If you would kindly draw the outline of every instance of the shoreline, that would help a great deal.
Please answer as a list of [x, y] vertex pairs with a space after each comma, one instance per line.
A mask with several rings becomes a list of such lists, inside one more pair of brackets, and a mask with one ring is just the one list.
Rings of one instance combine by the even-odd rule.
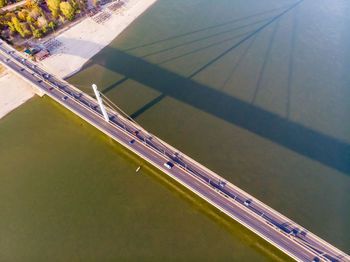
[[[124, 6], [115, 11], [108, 9], [114, 2], [108, 4], [102, 7], [102, 10], [93, 17], [86, 17], [83, 20], [58, 34], [44, 40], [41, 44], [46, 45], [50, 47], [51, 56], [37, 64], [41, 67], [52, 74], [64, 79], [69, 77], [79, 72], [85, 63], [113, 41], [117, 37], [133, 22], [158, 0], [124, 0]], [[35, 88], [5, 68], [2, 73], [0, 71], [0, 91], [3, 95], [0, 99], [0, 119], [2, 118], [32, 98], [35, 94]]]
[[1, 70], [0, 75], [0, 91], [1, 95], [0, 104], [0, 119], [1, 119], [10, 113], [18, 107], [33, 98], [36, 93], [35, 88], [18, 76], [13, 73], [2, 65], [0, 65]]
[[[111, 43], [117, 37], [135, 20], [158, 0], [129, 0], [118, 11], [112, 11], [107, 8], [114, 3], [110, 3], [104, 6], [101, 11], [94, 16], [85, 19], [71, 28], [43, 43], [44, 46], [57, 46], [50, 50], [51, 56], [39, 63], [44, 69], [61, 78], [67, 78], [80, 71], [84, 64], [90, 59]], [[100, 23], [95, 21], [106, 15], [108, 18]], [[69, 65], [66, 64], [69, 60]]]

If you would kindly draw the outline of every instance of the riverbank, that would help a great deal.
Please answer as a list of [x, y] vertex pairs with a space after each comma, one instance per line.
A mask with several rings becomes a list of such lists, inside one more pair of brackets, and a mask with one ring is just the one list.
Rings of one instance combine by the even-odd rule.
[[[42, 44], [50, 50], [51, 56], [38, 64], [51, 73], [62, 78], [66, 78], [78, 72], [86, 62], [100, 51], [112, 41], [134, 21], [138, 17], [152, 5], [157, 1], [155, 0], [125, 0], [121, 6], [115, 9], [115, 2], [106, 5], [95, 16], [87, 18], [59, 34], [47, 40], [45, 39]], [[35, 92], [31, 86], [17, 76], [13, 75], [9, 70], [3, 68], [4, 72], [0, 77], [0, 91], [3, 95], [0, 99], [0, 118], [4, 116], [34, 96]]]
[[8, 69], [1, 65], [0, 66], [0, 93], [2, 94], [0, 100], [0, 119], [13, 110], [27, 101], [35, 95], [35, 90], [32, 86], [22, 79], [14, 74]]
[[53, 47], [50, 51], [52, 55], [40, 63], [43, 68], [62, 78], [66, 78], [79, 71], [88, 60], [100, 51], [112, 41], [138, 17], [153, 4], [157, 1], [155, 0], [130, 0], [121, 7], [116, 10], [111, 10], [114, 3], [106, 5], [99, 13], [92, 17], [84, 20], [68, 30], [44, 43], [48, 48]]

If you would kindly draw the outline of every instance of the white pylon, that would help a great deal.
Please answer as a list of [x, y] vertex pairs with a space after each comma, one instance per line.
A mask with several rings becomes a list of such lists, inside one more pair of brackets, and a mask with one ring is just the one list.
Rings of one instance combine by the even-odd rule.
[[104, 106], [101, 98], [100, 95], [99, 90], [98, 92], [97, 87], [94, 83], [92, 86], [99, 104], [104, 117], [107, 122], [109, 122], [109, 118]]

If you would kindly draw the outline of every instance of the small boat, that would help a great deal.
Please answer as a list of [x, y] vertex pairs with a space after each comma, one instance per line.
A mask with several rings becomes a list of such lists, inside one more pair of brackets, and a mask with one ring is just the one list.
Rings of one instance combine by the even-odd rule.
[[139, 166], [136, 170], [137, 173], [140, 169], [142, 167], [140, 166]]

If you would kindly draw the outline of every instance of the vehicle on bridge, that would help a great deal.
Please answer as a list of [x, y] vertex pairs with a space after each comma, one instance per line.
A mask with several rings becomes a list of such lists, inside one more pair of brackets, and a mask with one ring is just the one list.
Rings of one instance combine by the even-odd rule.
[[169, 169], [170, 169], [175, 165], [169, 161], [165, 163], [164, 162], [164, 166], [168, 168]]
[[249, 199], [245, 201], [244, 204], [244, 205], [248, 207], [248, 205], [249, 207], [252, 202], [253, 201]]

